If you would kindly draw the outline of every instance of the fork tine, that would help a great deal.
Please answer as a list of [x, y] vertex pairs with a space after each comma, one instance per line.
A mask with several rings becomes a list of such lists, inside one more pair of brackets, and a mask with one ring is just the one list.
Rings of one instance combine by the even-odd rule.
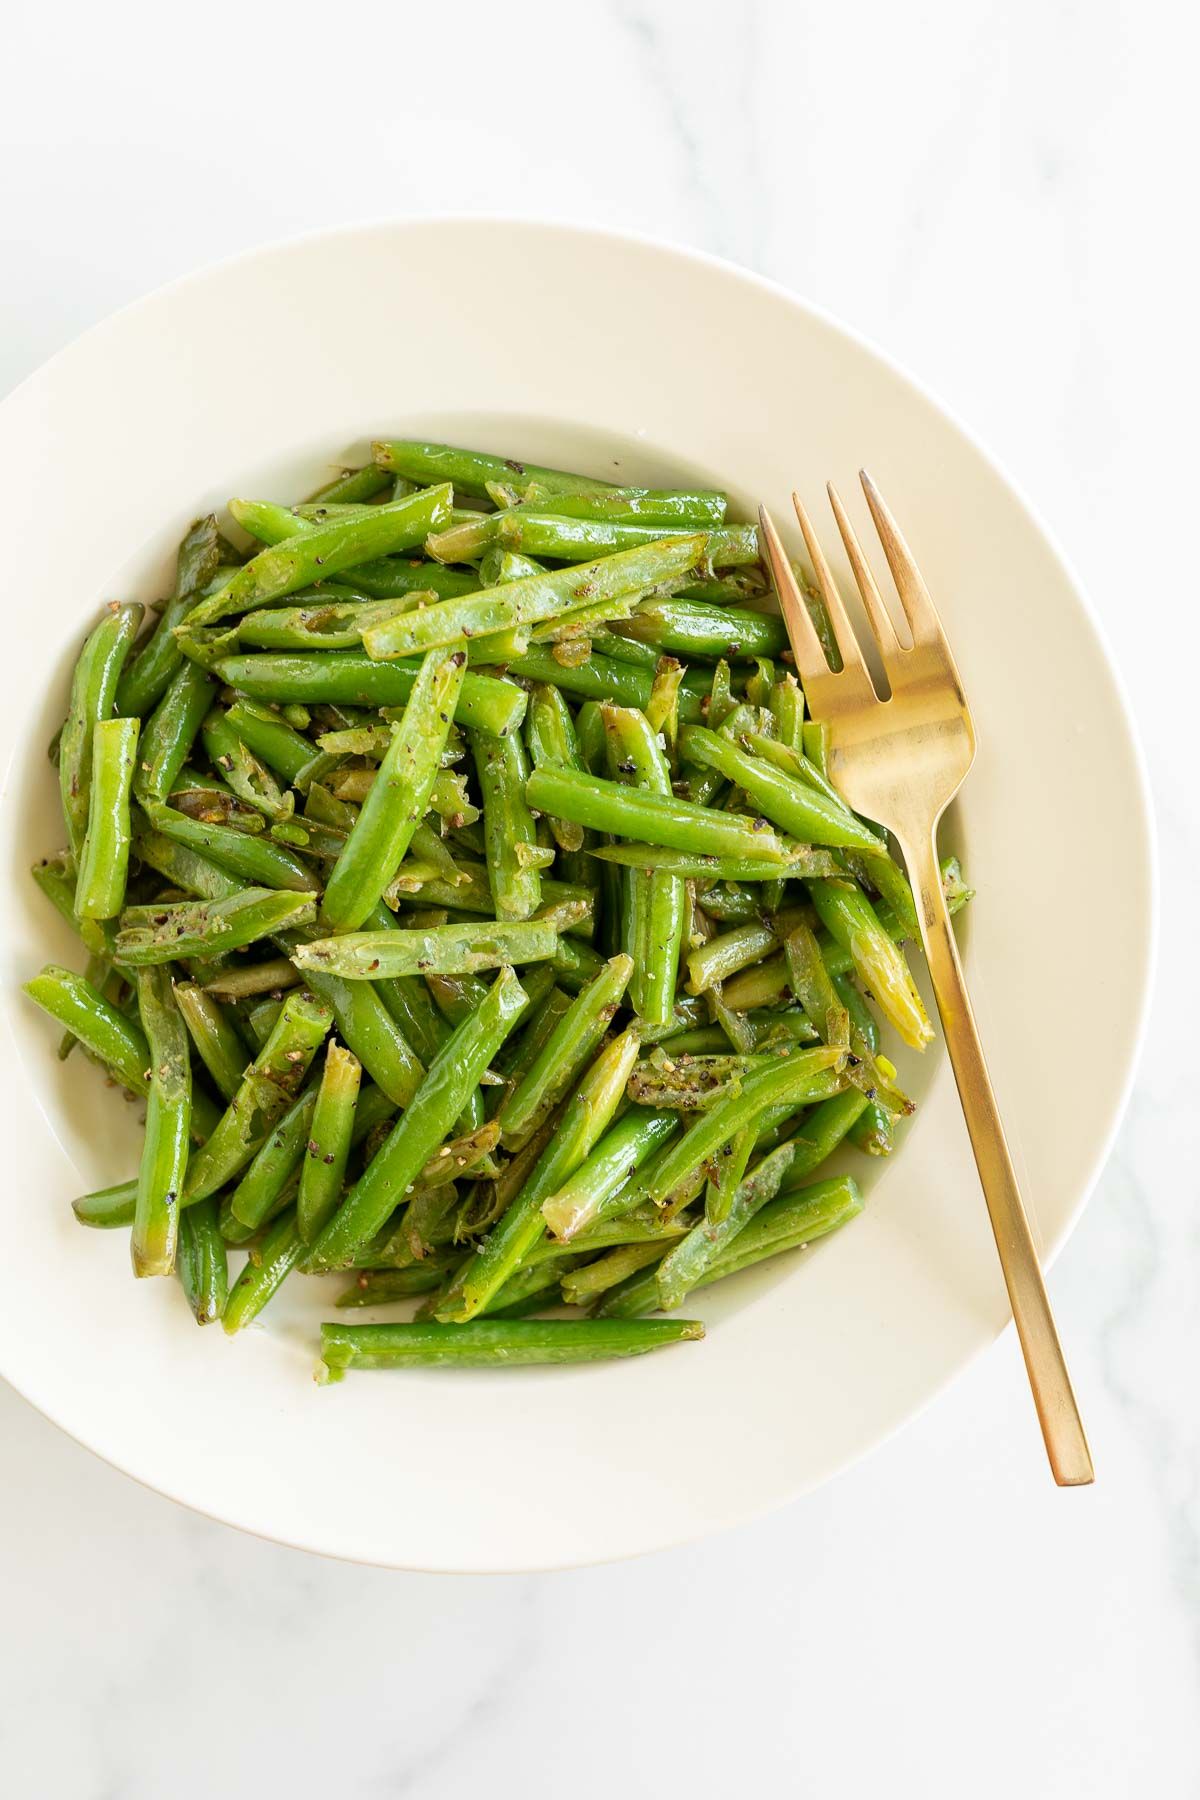
[[759, 505], [759, 520], [788, 636], [802, 681], [806, 689], [830, 677], [831, 671], [789, 561], [774, 524], [765, 506]]
[[851, 522], [833, 483], [828, 482], [827, 492], [855, 578], [866, 614], [887, 671], [901, 649], [893, 624]]
[[793, 492], [792, 501], [809, 553], [815, 577], [827, 610], [845, 670], [854, 674], [871, 689], [871, 683], [857, 638], [818, 539], [798, 494]]
[[945, 644], [944, 634], [933, 602], [915, 561], [896, 522], [869, 474], [864, 468], [860, 473], [860, 480], [911, 631], [914, 644], [925, 643]]

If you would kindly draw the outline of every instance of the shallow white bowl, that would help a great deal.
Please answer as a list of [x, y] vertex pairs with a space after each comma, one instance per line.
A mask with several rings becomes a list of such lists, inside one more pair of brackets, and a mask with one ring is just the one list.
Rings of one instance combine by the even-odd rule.
[[[85, 1233], [72, 1221], [69, 1198], [136, 1168], [136, 1120], [84, 1061], [55, 1062], [56, 1033], [18, 990], [46, 959], [80, 960], [26, 873], [62, 836], [45, 746], [62, 714], [75, 648], [104, 600], [161, 594], [176, 541], [192, 517], [237, 492], [282, 499], [307, 490], [378, 434], [428, 435], [635, 481], [720, 484], [744, 514], [763, 498], [783, 523], [795, 484], [836, 536], [819, 503], [827, 476], [853, 497], [857, 466], [868, 463], [909, 536], [953, 642], [979, 730], [981, 753], [949, 832], [979, 893], [963, 935], [990, 1058], [1047, 1256], [1061, 1244], [1104, 1160], [1132, 1075], [1148, 982], [1153, 920], [1150, 824], [1140, 763], [1118, 684], [1082, 595], [1029, 509], [958, 425], [878, 354], [786, 293], [720, 263], [631, 239], [552, 226], [447, 220], [325, 234], [239, 259], [159, 293], [94, 330], [26, 383], [0, 410], [9, 621], [1, 679], [4, 1184], [0, 1204], [0, 1371], [77, 1440], [144, 1482], [212, 1516], [293, 1545], [390, 1566], [463, 1571], [547, 1568], [615, 1558], [690, 1539], [782, 1503], [830, 1476], [905, 1420], [1006, 1324], [1006, 1300], [947, 1064], [938, 1050], [909, 1076], [922, 1105], [897, 1157], [871, 1176], [868, 1210], [847, 1232], [700, 1296], [707, 1340], [634, 1363], [503, 1373], [363, 1374], [325, 1392], [309, 1379], [327, 1288], [297, 1281], [238, 1339], [194, 1328], [174, 1282], [132, 1282], [124, 1233]], [[1019, 1453], [1040, 1455], [1033, 1426]]]

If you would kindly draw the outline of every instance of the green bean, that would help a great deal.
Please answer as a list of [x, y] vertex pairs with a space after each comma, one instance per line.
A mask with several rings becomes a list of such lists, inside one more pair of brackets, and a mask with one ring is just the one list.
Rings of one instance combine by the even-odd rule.
[[[720, 857], [697, 854], [653, 844], [615, 842], [596, 846], [589, 852], [602, 861], [630, 867], [665, 871], [684, 879], [720, 882], [761, 882], [815, 875], [833, 875], [837, 873], [837, 864], [829, 853], [804, 846], [784, 844], [785, 862], [767, 861], [759, 857]], [[762, 902], [751, 894], [745, 902], [749, 911], [756, 911]], [[710, 895], [700, 895], [700, 903], [707, 912]]]
[[305, 976], [308, 986], [332, 1008], [339, 1034], [378, 1087], [398, 1106], [408, 1106], [415, 1096], [426, 1070], [412, 1049], [404, 1033], [373, 984], [350, 980], [309, 970]]
[[705, 1109], [727, 1094], [740, 1091], [748, 1075], [771, 1064], [773, 1057], [758, 1054], [694, 1053], [679, 1050], [672, 1043], [662, 1046], [638, 1064], [631, 1076], [628, 1091], [631, 1099], [644, 1105], [693, 1112]]
[[[242, 567], [225, 587], [200, 604], [191, 615], [188, 625], [207, 624], [301, 590], [317, 580], [327, 580], [341, 572], [420, 543], [431, 532], [449, 521], [450, 489], [444, 485], [315, 526], [293, 514], [295, 533], [262, 551]], [[236, 502], [229, 508], [242, 523], [248, 515], [247, 508]]]
[[414, 1102], [408, 1105], [386, 1141], [310, 1249], [310, 1264], [315, 1270], [341, 1265], [378, 1231], [438, 1145], [447, 1136], [482, 1073], [527, 1006], [527, 998], [514, 972], [507, 968], [500, 973], [478, 1008], [460, 1024], [431, 1064]]
[[119, 1082], [138, 1096], [148, 1095], [150, 1051], [144, 1034], [139, 1026], [119, 1011], [85, 978], [56, 964], [47, 964], [38, 975], [24, 984], [24, 991], [59, 1024], [64, 1025], [94, 1058], [104, 1064]]
[[228, 1277], [226, 1247], [218, 1226], [216, 1201], [210, 1198], [187, 1209], [180, 1216], [177, 1269], [188, 1303], [201, 1326], [221, 1319], [228, 1296]]
[[[241, 694], [261, 701], [343, 702], [366, 706], [394, 706], [406, 703], [415, 685], [420, 665], [375, 662], [363, 651], [351, 650], [321, 654], [266, 653], [223, 658], [216, 666], [221, 679]], [[528, 702], [525, 690], [504, 678], [468, 672], [463, 678], [454, 715], [458, 722], [501, 735], [519, 726]]]
[[464, 660], [460, 651], [432, 653], [423, 661], [400, 725], [395, 728], [376, 783], [371, 788], [330, 877], [321, 906], [321, 923], [332, 932], [351, 932], [361, 925], [391, 880], [427, 808], [449, 724], [464, 678]]
[[314, 759], [313, 744], [270, 708], [240, 695], [225, 715], [227, 725], [255, 756], [289, 784], [295, 784]]
[[136, 1178], [82, 1195], [72, 1202], [72, 1209], [79, 1223], [92, 1228], [107, 1229], [131, 1225], [134, 1217], [138, 1182]]
[[[788, 1250], [800, 1248], [843, 1226], [863, 1210], [863, 1198], [852, 1177], [843, 1176], [780, 1195], [764, 1206], [695, 1285], [699, 1288]], [[658, 1307], [656, 1270], [636, 1276], [602, 1301], [596, 1310], [598, 1317], [629, 1320]]]
[[335, 1303], [338, 1308], [361, 1308], [391, 1304], [436, 1290], [461, 1259], [462, 1250], [435, 1252], [415, 1264], [396, 1269], [383, 1269], [359, 1274], [349, 1288], [339, 1295]]
[[566, 1304], [583, 1306], [648, 1266], [661, 1262], [669, 1244], [660, 1242], [643, 1242], [620, 1246], [581, 1267], [574, 1268], [563, 1275], [561, 1281], [562, 1300]]
[[264, 1237], [258, 1259], [247, 1262], [230, 1292], [221, 1321], [225, 1332], [231, 1335], [251, 1322], [266, 1305], [301, 1258], [305, 1247], [298, 1230], [295, 1212], [291, 1209], [277, 1218]]
[[487, 924], [450, 925], [425, 931], [399, 930], [351, 933], [298, 946], [293, 957], [300, 970], [321, 969], [353, 981], [425, 974], [463, 974], [549, 958], [557, 947], [558, 935], [552, 925], [533, 921]]
[[313, 1121], [300, 1172], [300, 1190], [295, 1208], [301, 1236], [308, 1245], [316, 1239], [333, 1215], [340, 1196], [354, 1128], [354, 1116], [362, 1074], [360, 1060], [339, 1044], [329, 1044]]
[[536, 809], [576, 820], [585, 826], [695, 854], [755, 858], [774, 864], [777, 875], [788, 854], [784, 843], [761, 821], [731, 812], [716, 812], [673, 797], [650, 793], [572, 770], [542, 769], [532, 771], [525, 788], [529, 804]]
[[255, 1154], [230, 1198], [229, 1209], [235, 1221], [253, 1233], [276, 1212], [280, 1199], [300, 1168], [308, 1140], [318, 1093], [317, 1083], [312, 1083], [275, 1122], [264, 1142]]
[[314, 1052], [328, 1031], [331, 1022], [330, 1009], [308, 993], [289, 995], [266, 1042], [245, 1073], [237, 1091], [206, 1143], [190, 1162], [183, 1199], [184, 1206], [214, 1193], [234, 1178], [256, 1154], [277, 1121], [298, 1094]]
[[922, 1049], [932, 1040], [933, 1031], [901, 950], [884, 928], [866, 896], [850, 881], [812, 880], [807, 886], [822, 923], [837, 943], [848, 954], [857, 973], [903, 1040], [913, 1048]]
[[666, 527], [704, 529], [723, 525], [727, 508], [726, 495], [712, 490], [677, 490], [630, 487], [579, 491], [557, 490], [536, 483], [526, 491], [521, 504], [509, 510], [506, 516], [521, 516], [527, 512], [547, 511], [563, 518], [609, 520], [646, 523]]
[[[525, 733], [531, 761], [534, 767], [582, 768], [575, 728], [568, 705], [557, 688], [540, 682], [532, 691], [525, 723]], [[574, 852], [582, 847], [584, 836], [582, 826], [551, 817], [548, 822], [556, 841], [563, 850]]]
[[[787, 673], [773, 684], [768, 695], [767, 703], [775, 722], [777, 740], [799, 757], [803, 757], [803, 729], [805, 706], [803, 691], [793, 674]], [[754, 748], [760, 748], [756, 740]]]
[[535, 574], [455, 599], [445, 600], [368, 627], [362, 640], [371, 657], [389, 660], [555, 618], [576, 608], [648, 593], [686, 572], [704, 548], [703, 536], [657, 537], [651, 530], [648, 543], [641, 547], [577, 567]]
[[439, 1304], [436, 1317], [466, 1321], [482, 1310], [518, 1269], [547, 1230], [540, 1206], [578, 1169], [612, 1120], [640, 1046], [636, 1031], [628, 1031], [609, 1043], [588, 1069], [528, 1179]]
[[294, 797], [282, 788], [267, 765], [254, 755], [232, 726], [227, 714], [214, 707], [206, 716], [202, 724], [202, 735], [205, 749], [216, 767], [220, 769], [232, 790], [249, 805], [273, 821], [290, 818], [294, 810]]
[[676, 1342], [703, 1338], [704, 1326], [698, 1321], [597, 1319], [544, 1321], [483, 1319], [467, 1324], [409, 1323], [357, 1326], [322, 1324], [322, 1355], [327, 1380], [340, 1379], [348, 1368], [387, 1368], [411, 1366], [491, 1367], [590, 1362], [643, 1354]]
[[143, 805], [155, 801], [165, 801], [186, 762], [216, 692], [215, 683], [201, 666], [193, 661], [186, 661], [175, 673], [142, 730], [137, 764], [133, 780], [133, 795]]
[[517, 1150], [530, 1140], [570, 1087], [577, 1081], [599, 1045], [622, 1000], [632, 974], [632, 960], [620, 954], [609, 961], [571, 1003], [537, 1053], [518, 1085], [510, 1092], [497, 1115], [505, 1148]]
[[829, 1047], [822, 1047], [796, 1052], [786, 1059], [772, 1058], [768, 1066], [752, 1070], [737, 1090], [722, 1098], [701, 1114], [680, 1139], [674, 1141], [657, 1164], [647, 1197], [659, 1205], [689, 1175], [708, 1160], [745, 1127], [755, 1122], [767, 1109], [788, 1104], [794, 1108], [825, 1097], [842, 1084], [838, 1076], [845, 1055]]
[[31, 873], [35, 882], [66, 924], [77, 933], [92, 956], [111, 961], [113, 928], [106, 922], [79, 918], [75, 907], [76, 877], [69, 855], [44, 859], [32, 867]]
[[146, 808], [147, 816], [155, 829], [167, 837], [204, 853], [220, 866], [258, 886], [311, 894], [318, 891], [319, 884], [300, 858], [279, 844], [219, 824], [198, 822], [171, 807], [150, 802]]
[[390, 474], [376, 464], [372, 463], [355, 469], [345, 468], [339, 476], [324, 485], [311, 496], [312, 503], [334, 504], [364, 502], [373, 498], [392, 486]]
[[538, 864], [531, 854], [536, 845], [536, 828], [525, 797], [528, 763], [520, 736], [514, 731], [503, 738], [477, 731], [469, 734], [483, 802], [483, 815], [488, 875], [496, 917], [502, 920], [528, 919], [537, 909], [541, 898], [541, 879]]
[[93, 765], [88, 804], [88, 825], [80, 856], [75, 906], [80, 917], [96, 920], [112, 919], [123, 906], [128, 868], [131, 828], [129, 799], [139, 730], [139, 720], [124, 718], [98, 720], [93, 731]]
[[263, 994], [281, 997], [285, 990], [302, 984], [301, 975], [289, 957], [277, 957], [250, 964], [238, 963], [204, 979], [204, 991], [219, 1000], [234, 1002], [257, 998]]
[[696, 726], [689, 726], [681, 736], [681, 753], [688, 762], [711, 768], [737, 784], [774, 824], [803, 841], [815, 844], [857, 847], [879, 850], [883, 847], [878, 835], [858, 820], [840, 801], [836, 803], [762, 759], [748, 754], [720, 733]]
[[603, 1135], [572, 1176], [542, 1202], [541, 1211], [546, 1224], [555, 1239], [563, 1243], [578, 1239], [602, 1212], [607, 1201], [623, 1189], [639, 1167], [680, 1129], [677, 1114], [634, 1105]]
[[410, 440], [387, 440], [374, 443], [373, 456], [378, 466], [422, 484], [448, 482], [459, 492], [487, 499], [489, 483], [500, 483], [521, 495], [533, 483], [550, 492], [580, 493], [609, 491], [612, 484], [570, 473], [446, 445]]
[[657, 1271], [658, 1306], [665, 1311], [675, 1310], [704, 1276], [717, 1262], [748, 1223], [778, 1193], [794, 1157], [794, 1144], [786, 1143], [769, 1152], [737, 1186], [726, 1215], [721, 1221], [707, 1218], [696, 1225], [681, 1242], [669, 1248]]
[[143, 864], [161, 874], [169, 884], [204, 899], [215, 900], [228, 899], [244, 891], [244, 884], [202, 855], [170, 840], [150, 828], [144, 815], [134, 814], [132, 834], [134, 853]]
[[116, 690], [115, 710], [121, 715], [142, 717], [154, 707], [184, 658], [174, 633], [200, 599], [202, 591], [216, 577], [222, 561], [222, 544], [215, 517], [210, 514], [195, 521], [179, 546], [174, 596], [166, 603], [152, 632], [129, 656]]
[[[612, 520], [568, 518], [554, 512], [521, 508], [499, 513], [496, 537], [506, 548], [536, 557], [545, 557], [577, 564], [597, 558], [607, 560], [660, 540], [664, 526], [658, 523], [641, 523]], [[759, 554], [756, 530], [749, 525], [708, 529], [701, 546], [688, 561], [698, 574], [704, 562], [724, 568], [757, 562]]]
[[149, 1093], [131, 1242], [133, 1273], [139, 1277], [168, 1274], [174, 1269], [179, 1223], [180, 1203], [188, 1161], [192, 1103], [190, 1060], [187, 1032], [173, 998], [171, 976], [165, 968], [141, 969], [137, 977], [138, 1012], [148, 1047]]
[[191, 957], [206, 959], [247, 945], [267, 935], [312, 922], [317, 909], [311, 896], [251, 886], [222, 900], [204, 900], [125, 908], [115, 942], [118, 961], [136, 967]]
[[339, 600], [322, 595], [299, 607], [268, 606], [245, 614], [237, 624], [238, 645], [271, 650], [326, 650], [350, 648], [361, 644], [364, 630], [437, 599], [432, 593], [418, 591], [390, 600]]
[[665, 598], [644, 603], [616, 627], [617, 634], [688, 658], [752, 660], [757, 657], [778, 655], [788, 642], [782, 620], [775, 615], [739, 609], [724, 608], [701, 602]]
[[143, 608], [136, 604], [111, 608], [87, 639], [74, 669], [68, 712], [59, 738], [58, 769], [63, 812], [72, 854], [78, 859], [86, 833], [93, 762], [93, 735], [96, 724], [111, 717], [120, 675], [141, 621]]
[[228, 1102], [237, 1092], [251, 1058], [251, 1052], [230, 1016], [211, 993], [191, 982], [175, 985], [174, 997], [195, 1048], [213, 1080], [219, 1094]]
[[687, 961], [689, 992], [700, 994], [746, 967], [758, 962], [778, 948], [779, 938], [773, 925], [756, 922], [748, 922], [716, 937], [689, 954]]
[[[686, 898], [684, 882], [669, 871], [631, 869], [625, 881], [634, 941], [626, 946], [635, 961], [629, 994], [635, 1012], [651, 1026], [662, 1026], [672, 1017]], [[608, 706], [603, 709], [604, 724], [610, 740], [610, 769], [631, 779], [639, 793], [673, 802], [670, 771], [648, 719], [637, 710]]]

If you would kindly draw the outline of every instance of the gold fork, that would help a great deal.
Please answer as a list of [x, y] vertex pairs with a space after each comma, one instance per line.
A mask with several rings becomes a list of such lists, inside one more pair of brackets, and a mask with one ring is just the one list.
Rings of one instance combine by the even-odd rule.
[[938, 822], [975, 760], [975, 735], [961, 681], [928, 590], [895, 521], [868, 474], [859, 474], [908, 626], [909, 644], [902, 644], [838, 494], [830, 483], [827, 491], [892, 694], [880, 700], [820, 544], [797, 494], [791, 497], [844, 666], [832, 670], [777, 533], [765, 507], [759, 516], [785, 623], [813, 718], [828, 729], [829, 777], [851, 807], [889, 829], [900, 846], [913, 890], [931, 979], [1054, 1480], [1065, 1487], [1093, 1481], [1092, 1462], [981, 1046], [942, 890], [936, 839]]

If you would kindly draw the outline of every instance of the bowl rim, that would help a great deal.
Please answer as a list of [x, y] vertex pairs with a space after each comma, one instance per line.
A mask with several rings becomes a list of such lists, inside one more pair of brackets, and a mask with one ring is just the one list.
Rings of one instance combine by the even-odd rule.
[[[1123, 1048], [1126, 1070], [1105, 1131], [1096, 1138], [1092, 1158], [1073, 1205], [1041, 1246], [1042, 1268], [1049, 1271], [1077, 1224], [1107, 1163], [1127, 1111], [1145, 1047], [1157, 977], [1161, 927], [1160, 845], [1148, 762], [1124, 673], [1088, 590], [1058, 538], [1022, 485], [962, 417], [903, 362], [868, 334], [786, 284], [728, 258], [658, 234], [533, 213], [450, 211], [392, 214], [285, 235], [200, 264], [127, 301], [74, 336], [0, 397], [0, 419], [11, 403], [102, 337], [176, 293], [245, 266], [320, 242], [337, 243], [412, 230], [537, 231], [546, 235], [645, 249], [721, 274], [774, 297], [864, 353], [910, 389], [973, 450], [992, 477], [1007, 489], [1036, 530], [1083, 612], [1107, 669], [1130, 753], [1145, 847], [1146, 933], [1141, 947], [1144, 963], [1135, 1023]], [[376, 1556], [331, 1548], [227, 1516], [164, 1486], [93, 1445], [60, 1417], [54, 1402], [37, 1398], [0, 1368], [0, 1374], [32, 1406], [78, 1444], [142, 1486], [208, 1518], [267, 1541], [337, 1560], [381, 1567]], [[539, 1573], [555, 1567], [587, 1567], [653, 1554], [762, 1518], [812, 1489], [812, 1483], [743, 1508], [737, 1521], [673, 1532], [637, 1550], [614, 1550], [566, 1563], [495, 1564], [496, 1573]], [[995, 1329], [984, 1328], [977, 1343], [883, 1430], [819, 1481], [820, 1486], [862, 1462], [923, 1412], [1012, 1326], [1011, 1315]], [[486, 1572], [485, 1565], [443, 1567], [424, 1562], [386, 1565], [434, 1573]]]

